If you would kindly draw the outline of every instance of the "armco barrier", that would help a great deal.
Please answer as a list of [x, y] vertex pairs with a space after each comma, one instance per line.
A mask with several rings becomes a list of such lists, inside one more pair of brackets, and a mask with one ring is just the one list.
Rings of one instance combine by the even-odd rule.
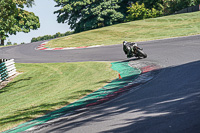
[[0, 59], [0, 83], [10, 77], [16, 74], [16, 69], [14, 59]]
[[183, 9], [179, 11], [175, 12], [175, 14], [186, 13], [198, 11], [200, 11], [200, 3], [199, 5], [193, 6], [186, 8]]

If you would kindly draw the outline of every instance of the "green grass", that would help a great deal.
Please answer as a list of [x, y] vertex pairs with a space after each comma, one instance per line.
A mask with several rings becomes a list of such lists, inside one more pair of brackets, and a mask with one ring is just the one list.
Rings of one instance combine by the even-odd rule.
[[117, 77], [117, 73], [110, 68], [111, 66], [110, 62], [83, 62], [81, 63], [60, 63], [38, 64], [16, 64], [17, 70], [24, 73], [19, 75], [10, 83], [4, 88], [0, 90], [0, 100], [1, 98], [0, 107], [0, 132], [11, 128], [19, 124], [32, 119], [35, 118], [62, 107], [102, 87], [112, 80]]
[[0, 48], [3, 47], [8, 47], [15, 46], [17, 45], [7, 45], [5, 46], [0, 46]]
[[134, 42], [151, 40], [168, 38], [173, 37], [185, 36], [192, 35], [200, 34], [200, 11], [198, 12], [190, 13], [174, 15], [156, 18], [146, 19], [147, 20], [134, 21], [126, 23], [119, 24], [111, 26], [93, 30], [83, 32], [76, 34], [49, 41], [47, 45], [45, 46], [54, 47], [72, 47], [85, 46], [102, 45], [106, 45], [121, 44], [124, 40], [128, 41], [132, 41]]

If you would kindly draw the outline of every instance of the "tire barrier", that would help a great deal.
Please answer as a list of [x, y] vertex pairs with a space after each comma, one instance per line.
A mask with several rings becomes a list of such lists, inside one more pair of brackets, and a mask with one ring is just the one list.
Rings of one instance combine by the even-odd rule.
[[8, 78], [16, 74], [16, 69], [14, 59], [0, 59], [0, 83], [7, 79]]

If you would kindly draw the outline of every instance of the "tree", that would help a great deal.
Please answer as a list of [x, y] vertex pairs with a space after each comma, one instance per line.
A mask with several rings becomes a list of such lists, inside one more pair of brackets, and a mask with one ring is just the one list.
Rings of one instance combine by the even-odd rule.
[[4, 44], [4, 41], [3, 40], [7, 37], [6, 32], [8, 32], [9, 27], [11, 27], [14, 23], [15, 20], [14, 17], [16, 10], [16, 5], [12, 2], [10, 0], [6, 1], [7, 0], [1, 0], [0, 3], [0, 34], [1, 44]]
[[62, 33], [59, 32], [53, 35], [48, 35], [40, 36], [36, 38], [34, 38], [36, 37], [32, 38], [31, 42], [35, 42], [44, 40], [53, 39], [59, 37], [67, 36], [72, 34], [75, 32], [71, 31], [66, 31], [68, 32]]
[[62, 36], [60, 32], [59, 32], [55, 34], [55, 38], [60, 37]]
[[127, 7], [130, 7], [131, 5], [132, 4], [138, 1], [139, 0], [121, 0], [121, 2], [119, 4], [120, 8], [117, 10], [119, 11], [125, 16], [123, 17], [127, 16]]
[[176, 11], [178, 11], [182, 9], [186, 8], [190, 6], [194, 6], [195, 5], [200, 4], [200, 0], [163, 0], [164, 10], [165, 14], [171, 14], [175, 12]]
[[107, 26], [121, 22], [122, 22], [124, 17], [122, 13], [116, 10], [121, 6], [117, 5], [119, 4], [119, 0], [53, 0], [57, 3], [56, 7], [60, 7], [62, 8], [58, 10], [54, 12], [54, 13], [58, 14], [57, 19], [58, 23], [63, 23], [67, 22], [70, 26], [70, 28], [75, 30], [75, 32], [78, 32], [97, 28], [105, 26]]
[[143, 2], [140, 6], [137, 1], [134, 5], [133, 3], [129, 8], [128, 6], [128, 10], [127, 12], [129, 13], [126, 18], [126, 21], [131, 21], [144, 19], [149, 18], [153, 18], [157, 17], [162, 16], [163, 12], [161, 11], [159, 11], [153, 8], [151, 9], [147, 9], [144, 4]]
[[7, 45], [12, 45], [11, 41], [9, 40], [8, 39]]
[[4, 40], [8, 37], [8, 34], [13, 35], [11, 34], [15, 34], [18, 32], [23, 32], [27, 33], [30, 32], [31, 29], [34, 30], [40, 27], [39, 19], [34, 13], [26, 11], [24, 9], [25, 5], [27, 7], [31, 7], [33, 4], [34, 0], [1, 0], [0, 3], [0, 34], [1, 44], [4, 44]]
[[144, 4], [146, 8], [151, 9], [153, 8], [158, 10], [162, 10], [163, 1], [165, 0], [140, 0], [139, 3], [140, 4], [144, 3]]
[[157, 10], [163, 11], [165, 15], [171, 14], [182, 9], [186, 8], [190, 6], [194, 6], [195, 5], [200, 4], [200, 0], [140, 0], [139, 3], [140, 4], [144, 3], [145, 7], [149, 9], [154, 8]]

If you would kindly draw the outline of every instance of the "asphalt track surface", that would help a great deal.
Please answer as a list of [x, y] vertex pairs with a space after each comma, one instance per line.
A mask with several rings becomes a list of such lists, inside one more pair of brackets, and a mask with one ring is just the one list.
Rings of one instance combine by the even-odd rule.
[[[61, 133], [65, 132], [74, 133], [109, 133], [113, 132], [126, 133], [187, 133], [200, 133], [200, 53], [200, 35], [194, 36], [177, 38], [160, 40], [155, 41], [141, 42], [137, 43], [142, 47], [149, 57], [141, 60], [132, 59], [128, 61], [141, 63], [144, 62], [152, 62], [162, 66], [160, 73], [152, 80], [145, 84], [144, 84], [113, 100], [104, 104], [96, 106], [75, 115], [59, 118], [49, 125], [39, 130], [34, 130], [30, 132], [42, 133], [49, 132]], [[122, 49], [121, 45], [106, 46], [97, 48], [73, 50], [57, 51], [37, 51], [33, 49], [41, 43], [36, 43], [4, 48], [0, 48], [0, 58], [14, 58], [16, 62], [23, 63], [73, 62], [80, 61], [127, 61]]]

